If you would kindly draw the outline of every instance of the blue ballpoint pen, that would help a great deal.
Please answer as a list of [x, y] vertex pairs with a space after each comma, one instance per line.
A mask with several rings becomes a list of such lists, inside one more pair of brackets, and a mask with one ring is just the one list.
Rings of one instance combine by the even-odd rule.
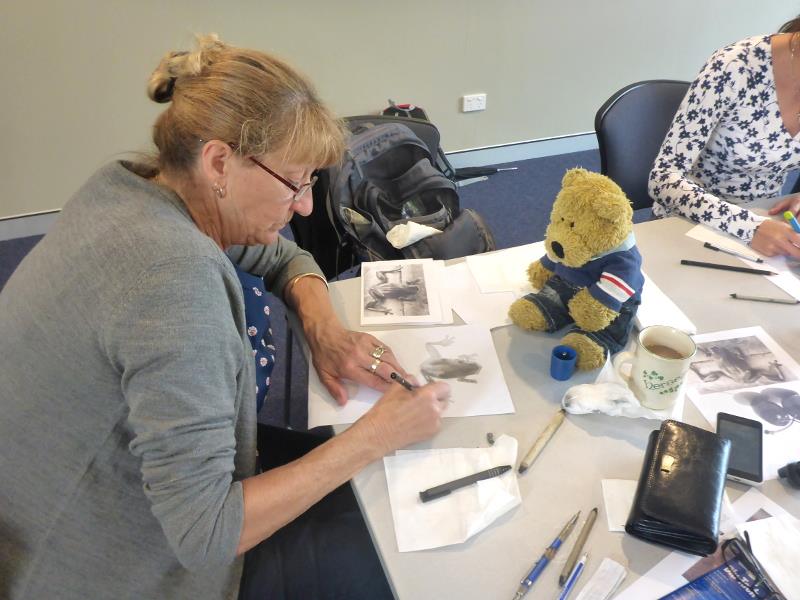
[[559, 548], [569, 535], [574, 527], [580, 515], [579, 510], [567, 523], [555, 539], [533, 566], [529, 574], [522, 580], [514, 597], [514, 600], [519, 600], [529, 591], [533, 584], [547, 565], [554, 557]]
[[574, 567], [557, 600], [566, 600], [574, 587], [576, 582], [585, 568], [585, 565], [588, 558], [588, 553], [584, 553]]

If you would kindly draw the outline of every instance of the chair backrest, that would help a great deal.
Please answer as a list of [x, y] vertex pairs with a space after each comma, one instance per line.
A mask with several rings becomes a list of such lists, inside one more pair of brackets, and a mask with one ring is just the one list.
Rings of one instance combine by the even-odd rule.
[[597, 135], [601, 160], [601, 172], [609, 177], [621, 187], [631, 201], [634, 210], [651, 206], [652, 202], [647, 190], [649, 173], [675, 114], [689, 87], [690, 82], [670, 80], [649, 80], [628, 85], [611, 96], [595, 114], [595, 130]]

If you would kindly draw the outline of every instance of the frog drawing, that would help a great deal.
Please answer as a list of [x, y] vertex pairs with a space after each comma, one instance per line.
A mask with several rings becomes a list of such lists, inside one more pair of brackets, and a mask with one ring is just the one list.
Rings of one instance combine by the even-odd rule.
[[482, 366], [478, 363], [476, 354], [463, 354], [453, 358], [443, 357], [436, 346], [446, 347], [452, 345], [455, 340], [453, 336], [447, 335], [442, 340], [425, 344], [429, 357], [420, 366], [420, 372], [428, 383], [438, 379], [455, 379], [460, 382], [477, 383], [477, 380], [468, 377], [481, 371]]

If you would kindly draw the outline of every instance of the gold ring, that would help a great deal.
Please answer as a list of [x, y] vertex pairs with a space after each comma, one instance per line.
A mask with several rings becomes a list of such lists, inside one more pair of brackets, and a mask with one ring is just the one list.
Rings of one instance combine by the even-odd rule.
[[377, 346], [372, 353], [371, 356], [376, 359], [380, 359], [383, 354], [385, 353], [386, 349], [385, 347], [381, 346]]
[[379, 358], [375, 358], [375, 359], [369, 368], [370, 373], [374, 375], [375, 375], [378, 367], [381, 363], [382, 362]]

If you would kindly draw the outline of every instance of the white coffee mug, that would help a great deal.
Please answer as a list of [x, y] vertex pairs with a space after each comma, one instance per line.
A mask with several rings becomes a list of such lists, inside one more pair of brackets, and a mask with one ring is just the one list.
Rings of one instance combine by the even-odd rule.
[[[678, 397], [696, 350], [696, 342], [686, 333], [670, 326], [654, 325], [645, 328], [638, 334], [636, 352], [621, 352], [614, 358], [613, 365], [618, 374], [624, 379], [644, 407], [656, 410], [671, 408]], [[631, 364], [630, 373], [625, 373], [623, 368], [627, 364]]]

